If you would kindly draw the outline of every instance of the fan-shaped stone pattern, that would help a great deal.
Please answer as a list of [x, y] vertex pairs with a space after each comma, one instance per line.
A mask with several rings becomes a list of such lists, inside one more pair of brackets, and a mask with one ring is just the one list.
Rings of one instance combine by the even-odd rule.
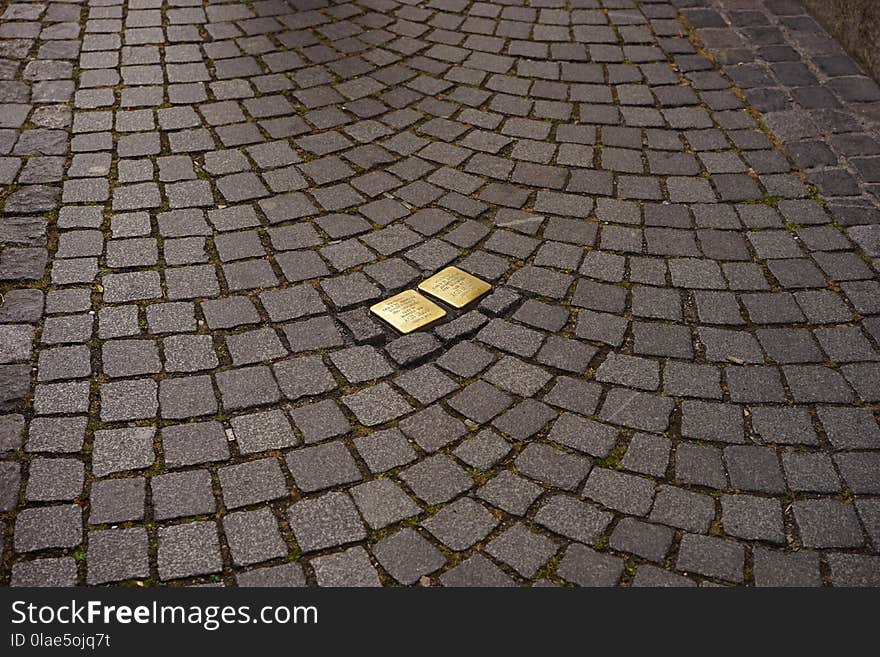
[[[506, 585], [536, 582], [579, 585], [810, 584], [876, 581], [878, 556], [878, 327], [877, 236], [867, 207], [860, 227], [823, 207], [722, 70], [692, 40], [673, 3], [594, 0], [503, 3], [458, 0], [321, 2], [127, 2], [11, 5], [2, 17], [7, 70], [0, 170], [10, 180], [3, 224], [17, 246], [0, 257], [24, 267], [40, 240], [41, 224], [19, 218], [55, 209], [49, 287], [37, 348], [36, 384], [24, 449], [33, 455], [23, 487], [25, 507], [15, 514], [20, 464], [3, 460], [3, 518], [14, 526], [14, 542], [4, 547], [11, 583], [206, 582], [247, 585]], [[494, 284], [492, 294], [429, 330], [400, 338], [366, 312], [369, 304], [416, 284], [451, 263]], [[3, 378], [30, 367], [32, 293], [7, 292], [0, 336]], [[707, 39], [727, 25], [719, 12], [699, 6], [684, 15]], [[23, 419], [0, 417], [3, 450], [19, 447]], [[69, 149], [73, 157], [62, 171], [55, 162]], [[85, 568], [77, 572], [73, 554], [85, 553]]]

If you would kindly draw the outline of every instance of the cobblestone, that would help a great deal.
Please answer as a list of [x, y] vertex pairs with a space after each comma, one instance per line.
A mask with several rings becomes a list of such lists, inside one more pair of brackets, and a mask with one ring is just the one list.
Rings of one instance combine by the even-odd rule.
[[220, 570], [222, 566], [217, 527], [213, 522], [201, 521], [180, 525], [160, 528], [159, 533], [158, 567], [161, 580], [170, 580], [178, 578], [212, 573]]
[[[129, 583], [157, 576], [165, 583], [304, 586], [416, 585], [876, 585], [879, 348], [877, 89], [796, 1], [524, 3], [326, 4], [124, 1], [111, 6], [13, 4], [0, 18], [4, 111], [0, 138], [0, 448], [0, 532], [12, 543], [0, 568], [0, 585]], [[450, 264], [492, 283], [491, 292], [423, 329], [404, 336], [369, 314], [372, 303], [417, 285]]]
[[93, 482], [90, 499], [91, 504], [88, 522], [93, 525], [100, 524], [139, 520], [143, 519], [145, 511], [145, 478], [126, 478], [122, 479], [110, 479]]
[[389, 574], [402, 584], [409, 585], [414, 584], [420, 577], [435, 571], [445, 564], [446, 560], [442, 553], [424, 538], [411, 528], [405, 528], [397, 533], [379, 541], [374, 548], [374, 553], [378, 561]]
[[231, 513], [224, 518], [224, 531], [232, 554], [233, 562], [237, 565], [244, 566], [284, 556], [288, 550], [287, 546], [283, 540], [279, 531], [277, 521], [269, 509], [265, 508], [255, 511], [240, 511]]
[[694, 534], [686, 534], [682, 539], [677, 562], [677, 568], [684, 572], [692, 572], [736, 583], [743, 582], [744, 554], [743, 546], [729, 540], [708, 536], [702, 536]]
[[606, 587], [616, 585], [622, 573], [624, 564], [620, 558], [594, 551], [586, 546], [575, 543], [568, 547], [557, 568], [557, 573], [566, 580], [580, 586], [591, 587]]
[[300, 501], [293, 504], [288, 513], [290, 525], [298, 544], [302, 550], [307, 552], [344, 544], [361, 540], [366, 536], [366, 532], [355, 506], [350, 497], [344, 493], [332, 492], [319, 497]]
[[148, 540], [146, 530], [142, 528], [132, 528], [130, 529], [113, 529], [89, 532], [89, 541], [87, 554], [88, 566], [86, 580], [88, 584], [100, 584], [138, 578], [149, 577]]
[[821, 548], [836, 547], [857, 547], [863, 544], [864, 537], [853, 507], [832, 499], [796, 501], [793, 505], [794, 518], [800, 530], [804, 546]]
[[319, 586], [343, 587], [359, 587], [382, 586], [378, 575], [367, 554], [363, 547], [357, 546], [342, 552], [313, 559], [311, 564], [315, 571], [317, 581]]
[[485, 537], [498, 523], [497, 519], [481, 505], [470, 498], [464, 497], [446, 506], [435, 515], [423, 522], [421, 526], [426, 529], [448, 548], [456, 551], [460, 551], [468, 548]]
[[158, 520], [173, 518], [211, 514], [214, 510], [216, 505], [213, 494], [210, 473], [206, 470], [194, 470], [185, 472], [163, 474], [151, 479], [150, 486], [152, 494], [153, 510], [154, 517]]

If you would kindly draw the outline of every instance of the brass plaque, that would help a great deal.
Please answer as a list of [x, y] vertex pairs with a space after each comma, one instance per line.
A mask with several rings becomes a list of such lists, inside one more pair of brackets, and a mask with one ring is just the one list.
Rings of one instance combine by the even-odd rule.
[[397, 330], [406, 334], [425, 326], [445, 316], [447, 312], [442, 308], [413, 290], [407, 290], [371, 306], [370, 311], [388, 323]]
[[422, 282], [418, 287], [422, 291], [446, 303], [455, 308], [462, 308], [492, 289], [490, 284], [456, 267], [448, 267]]

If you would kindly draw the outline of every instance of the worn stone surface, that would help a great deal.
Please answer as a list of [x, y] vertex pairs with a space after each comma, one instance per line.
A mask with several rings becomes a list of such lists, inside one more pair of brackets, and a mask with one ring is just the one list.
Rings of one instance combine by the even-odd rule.
[[[13, 3], [0, 15], [0, 524], [0, 585], [132, 583], [316, 586], [620, 585], [625, 586], [877, 584], [880, 429], [876, 413], [880, 383], [880, 89], [807, 14], [799, 0], [580, 1], [240, 2], [121, 0], [115, 2]], [[373, 303], [417, 284], [450, 264], [492, 283], [492, 292], [421, 330], [403, 337], [368, 312]]]

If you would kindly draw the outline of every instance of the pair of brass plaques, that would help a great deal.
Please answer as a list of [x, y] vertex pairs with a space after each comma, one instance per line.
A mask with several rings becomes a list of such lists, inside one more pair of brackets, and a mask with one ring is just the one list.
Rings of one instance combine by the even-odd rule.
[[[425, 326], [445, 316], [447, 312], [440, 306], [413, 290], [407, 290], [370, 307], [370, 311], [402, 333], [406, 334]], [[491, 289], [491, 285], [456, 267], [448, 267], [424, 281], [418, 286], [419, 290], [442, 301], [455, 308], [462, 308]]]

